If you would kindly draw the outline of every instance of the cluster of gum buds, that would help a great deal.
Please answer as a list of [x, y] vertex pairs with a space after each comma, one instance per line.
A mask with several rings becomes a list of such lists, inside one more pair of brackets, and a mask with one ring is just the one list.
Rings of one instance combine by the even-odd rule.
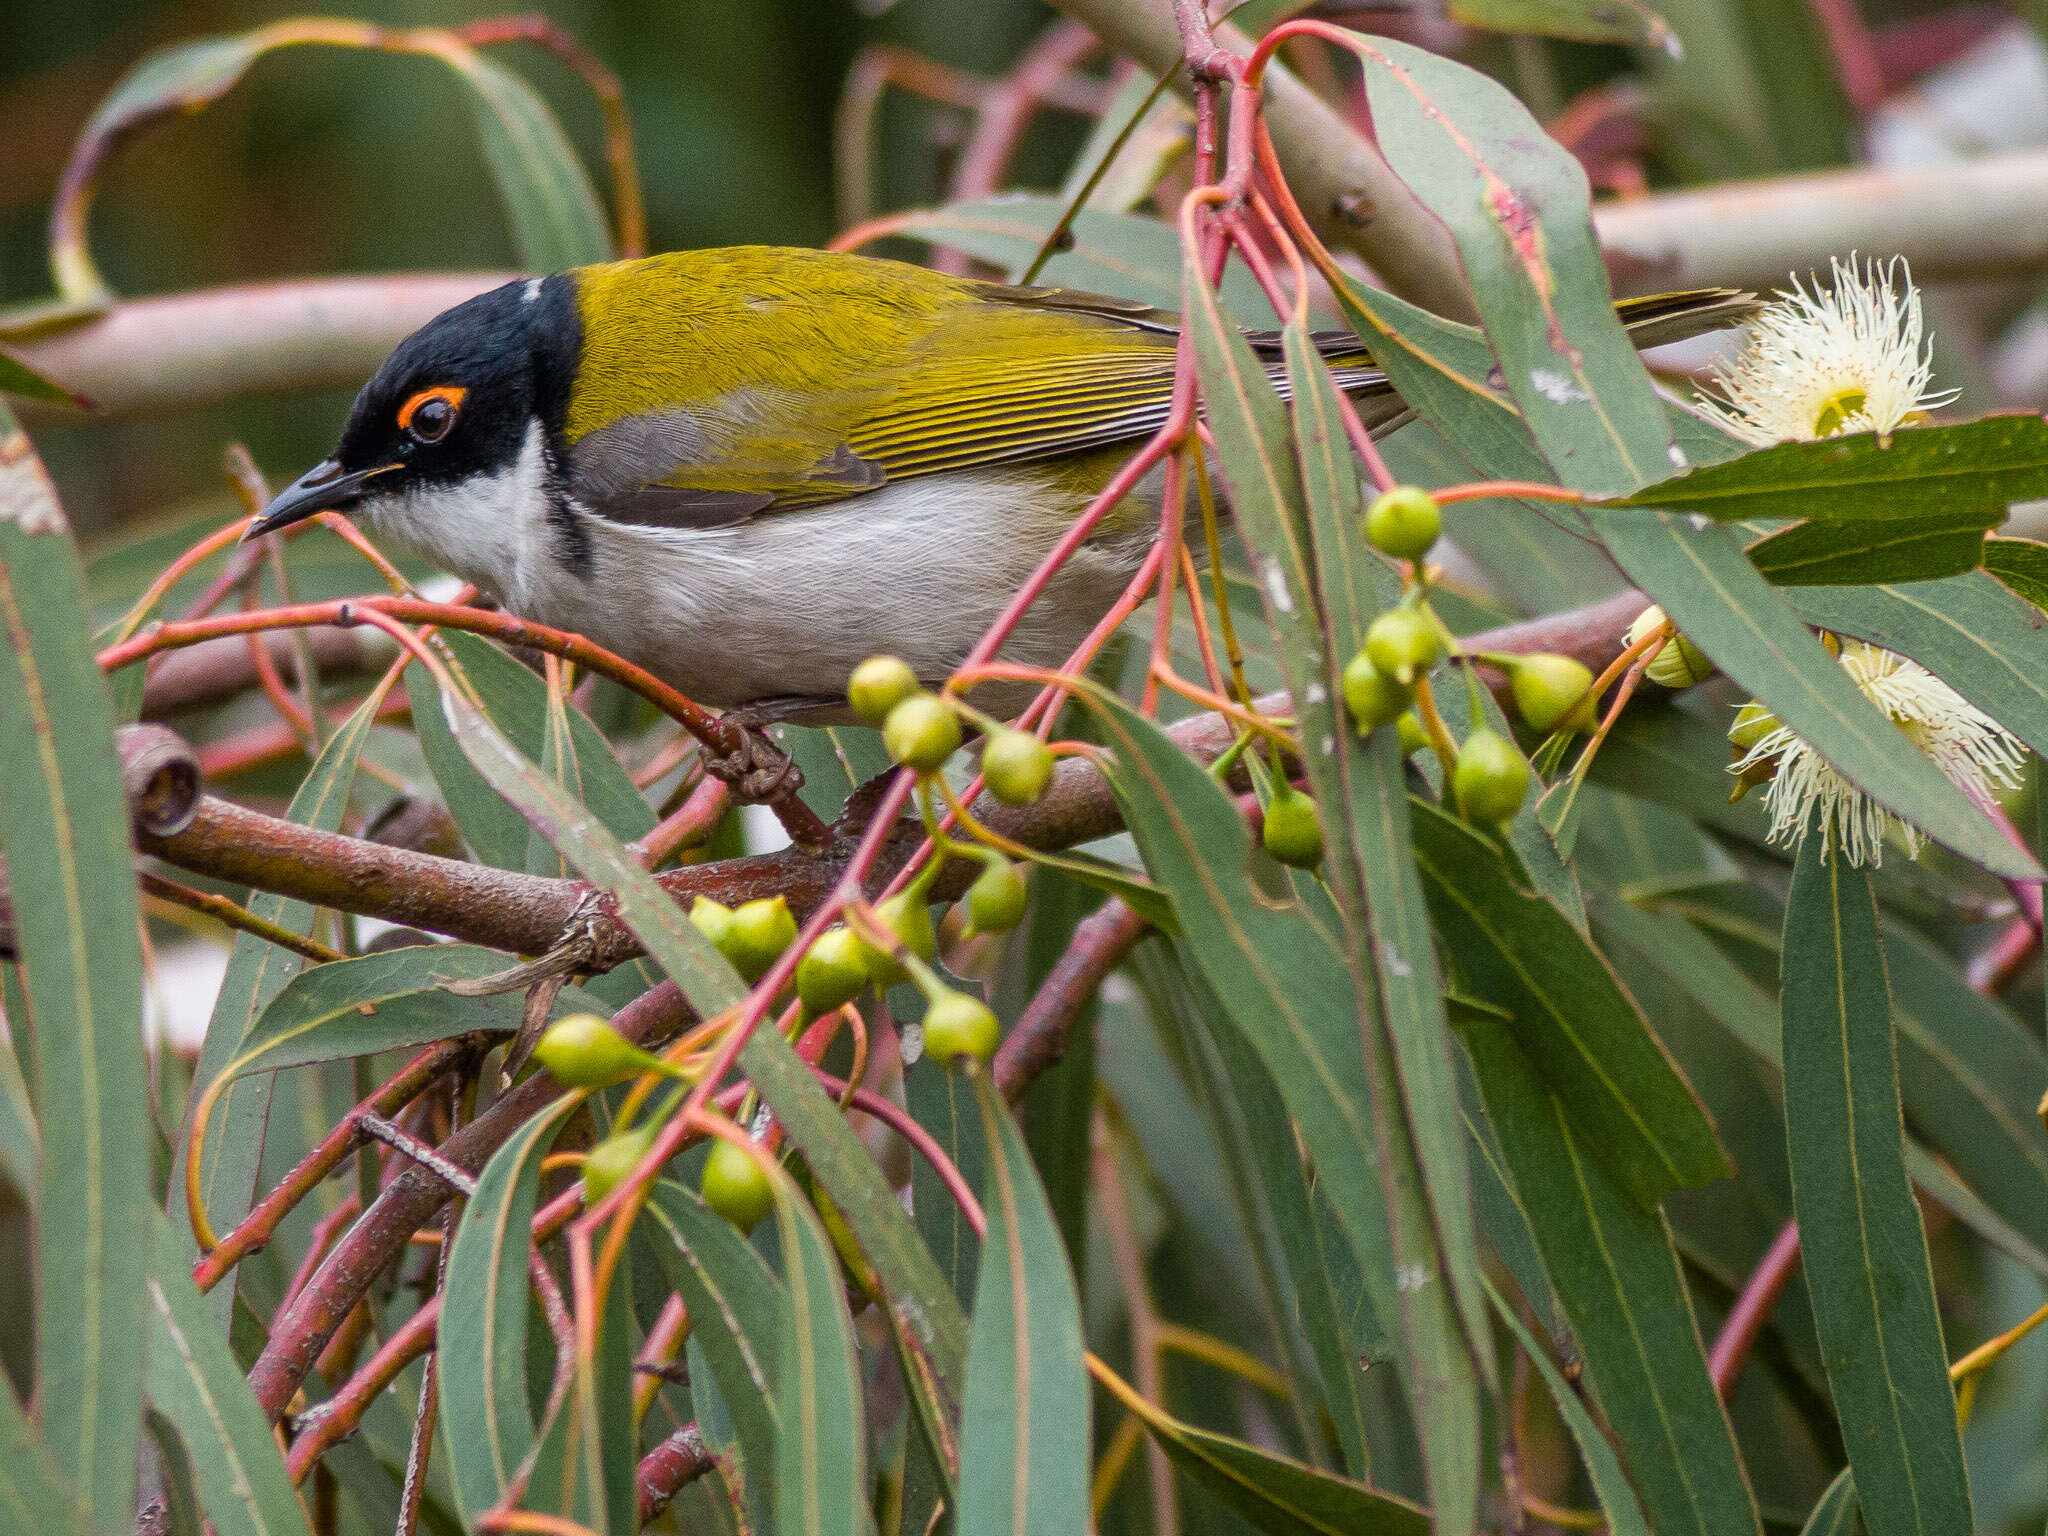
[[[1426, 559], [1441, 533], [1441, 517], [1436, 499], [1418, 486], [1396, 486], [1377, 496], [1366, 512], [1366, 534], [1378, 550], [1407, 564], [1409, 579], [1400, 604], [1372, 620], [1361, 649], [1345, 667], [1342, 679], [1346, 704], [1361, 736], [1390, 725], [1399, 732], [1404, 757], [1426, 749], [1435, 752], [1446, 770], [1449, 799], [1469, 822], [1495, 828], [1513, 818], [1525, 802], [1534, 776], [1528, 762], [1513, 742], [1484, 723], [1471, 664], [1481, 661], [1506, 673], [1517, 714], [1539, 735], [1586, 733], [1595, 727], [1595, 679], [1589, 668], [1575, 658], [1549, 653], [1526, 655], [1466, 654], [1429, 604]], [[1447, 656], [1463, 662], [1473, 701], [1473, 725], [1461, 745], [1453, 740], [1435, 706], [1428, 675]]]
[[[798, 959], [792, 982], [798, 1030], [853, 1004], [865, 990], [912, 982], [924, 996], [920, 1054], [942, 1066], [989, 1062], [1000, 1040], [1000, 1021], [983, 1001], [949, 985], [936, 968], [938, 937], [930, 906], [931, 885], [948, 857], [970, 856], [984, 865], [963, 901], [969, 919], [962, 937], [1011, 930], [1023, 920], [1028, 891], [1018, 864], [996, 848], [954, 839], [941, 828], [932, 807], [932, 784], [963, 741], [963, 718], [984, 732], [981, 773], [990, 793], [1007, 805], [1036, 802], [1051, 778], [1055, 753], [1034, 734], [1000, 724], [963, 703], [925, 690], [905, 662], [876, 656], [855, 670], [848, 699], [859, 717], [880, 727], [891, 759], [919, 774], [920, 800], [935, 851], [903, 889], [825, 929]], [[595, 1206], [641, 1163], [697, 1078], [694, 1059], [674, 1049], [660, 1057], [633, 1045], [602, 1017], [577, 1013], [553, 1022], [536, 1043], [532, 1059], [566, 1087], [594, 1091], [641, 1079], [620, 1109], [612, 1133], [587, 1153], [581, 1166], [587, 1206]], [[764, 979], [799, 939], [799, 926], [785, 898], [777, 894], [731, 907], [699, 895], [688, 919], [750, 986]], [[731, 1140], [715, 1139], [709, 1149], [699, 1187], [708, 1206], [748, 1231], [774, 1209], [774, 1190], [755, 1153]], [[812, 1186], [810, 1195], [856, 1279], [866, 1265], [821, 1187]], [[666, 1078], [676, 1081], [667, 1099], [645, 1114], [650, 1086]], [[757, 1139], [772, 1154], [781, 1137], [772, 1124]], [[752, 1119], [751, 1093], [739, 1119]]]

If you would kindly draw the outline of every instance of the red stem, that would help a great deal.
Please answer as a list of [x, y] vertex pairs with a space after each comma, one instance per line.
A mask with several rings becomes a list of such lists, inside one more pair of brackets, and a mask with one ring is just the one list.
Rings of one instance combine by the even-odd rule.
[[1725, 1403], [1751, 1347], [1767, 1321], [1801, 1257], [1797, 1222], [1787, 1222], [1744, 1285], [1715, 1340], [1709, 1358], [1709, 1374], [1718, 1395]]

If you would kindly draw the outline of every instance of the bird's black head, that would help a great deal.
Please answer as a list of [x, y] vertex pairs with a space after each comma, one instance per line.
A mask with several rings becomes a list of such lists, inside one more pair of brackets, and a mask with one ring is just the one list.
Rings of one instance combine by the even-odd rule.
[[516, 463], [536, 421], [550, 439], [561, 430], [580, 342], [580, 325], [572, 277], [515, 281], [466, 301], [440, 314], [400, 343], [358, 395], [335, 453], [278, 495], [244, 536], [249, 538], [298, 521], [322, 509], [348, 510], [363, 503], [406, 499], [504, 472]]

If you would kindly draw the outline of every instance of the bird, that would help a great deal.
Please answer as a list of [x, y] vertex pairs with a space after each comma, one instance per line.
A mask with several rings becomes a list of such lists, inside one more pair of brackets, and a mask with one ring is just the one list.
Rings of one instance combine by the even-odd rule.
[[[870, 655], [894, 653], [931, 685], [953, 672], [1057, 540], [1170, 410], [1180, 316], [1100, 293], [962, 278], [900, 261], [818, 250], [753, 246], [669, 253], [515, 280], [450, 308], [401, 341], [356, 398], [334, 452], [277, 495], [246, 531], [253, 538], [330, 508], [357, 515], [493, 597], [513, 614], [583, 635], [699, 701], [760, 720], [845, 721], [847, 678]], [[1006, 660], [1058, 666], [1122, 593], [1156, 535], [1158, 476], [1101, 522], [1028, 611], [1003, 651]], [[1623, 303], [1640, 345], [1733, 322], [1748, 296], [1715, 289]], [[1409, 414], [1366, 348], [1348, 332], [1315, 333], [1333, 377], [1381, 431]], [[1247, 332], [1250, 344], [1285, 393], [1278, 332]]]

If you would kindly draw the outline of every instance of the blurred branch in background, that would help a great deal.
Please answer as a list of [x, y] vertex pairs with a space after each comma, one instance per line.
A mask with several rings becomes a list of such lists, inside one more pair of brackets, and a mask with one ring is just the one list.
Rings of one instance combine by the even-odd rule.
[[[1601, 205], [1594, 216], [1618, 294], [1718, 285], [1769, 289], [1840, 250], [1893, 251], [1910, 259], [1916, 278], [1929, 282], [2024, 275], [2048, 265], [2048, 151], [2028, 150], [1959, 163], [1894, 169], [1861, 168], [1676, 191]], [[447, 306], [508, 279], [509, 273], [477, 273], [303, 280], [122, 301], [98, 317], [55, 332], [6, 340], [6, 351], [91, 400], [107, 419], [144, 415], [247, 396], [360, 382], [402, 337]], [[35, 407], [32, 419], [52, 419], [52, 407]], [[1349, 128], [1336, 121], [1336, 130], [1362, 145]]]

